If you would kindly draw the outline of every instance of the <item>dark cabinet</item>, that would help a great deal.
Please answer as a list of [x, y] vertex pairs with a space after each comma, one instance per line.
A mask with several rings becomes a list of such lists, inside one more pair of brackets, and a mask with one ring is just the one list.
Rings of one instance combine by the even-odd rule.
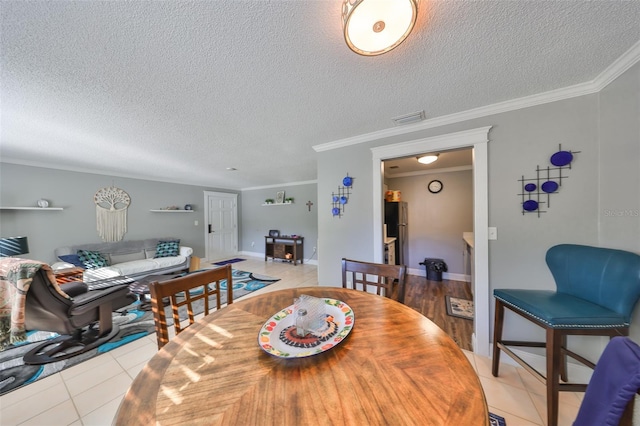
[[265, 262], [269, 258], [290, 261], [296, 266], [298, 262], [301, 264], [303, 263], [304, 241], [304, 237], [275, 237], [265, 236]]

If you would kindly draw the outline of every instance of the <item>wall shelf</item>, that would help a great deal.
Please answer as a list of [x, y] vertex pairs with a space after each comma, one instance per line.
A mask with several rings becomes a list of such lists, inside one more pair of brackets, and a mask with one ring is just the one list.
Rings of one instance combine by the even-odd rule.
[[61, 211], [64, 209], [61, 207], [9, 207], [0, 207], [0, 210], [18, 210], [49, 211]]
[[292, 205], [295, 203], [291, 202], [289, 203], [263, 203], [262, 206], [275, 206], [288, 205]]
[[151, 212], [160, 213], [194, 213], [194, 210], [167, 210], [153, 209], [149, 211]]

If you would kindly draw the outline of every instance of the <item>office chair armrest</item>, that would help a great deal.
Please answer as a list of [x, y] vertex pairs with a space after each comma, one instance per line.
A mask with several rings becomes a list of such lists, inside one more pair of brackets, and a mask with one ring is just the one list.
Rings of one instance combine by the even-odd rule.
[[64, 284], [60, 286], [61, 290], [65, 292], [69, 297], [74, 298], [84, 293], [88, 292], [88, 286], [86, 283], [78, 281], [69, 282]]

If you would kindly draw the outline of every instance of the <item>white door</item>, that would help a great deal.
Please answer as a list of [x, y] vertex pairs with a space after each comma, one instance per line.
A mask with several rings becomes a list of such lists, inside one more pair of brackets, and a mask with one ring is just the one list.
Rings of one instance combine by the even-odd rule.
[[205, 240], [206, 258], [211, 261], [216, 260], [237, 255], [238, 247], [237, 204], [237, 194], [215, 192], [205, 191]]

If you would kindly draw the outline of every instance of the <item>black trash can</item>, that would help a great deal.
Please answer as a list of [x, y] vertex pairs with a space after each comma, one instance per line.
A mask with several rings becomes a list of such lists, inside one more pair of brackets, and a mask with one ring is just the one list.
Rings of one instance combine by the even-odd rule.
[[426, 269], [426, 279], [433, 281], [442, 281], [442, 273], [447, 271], [447, 266], [443, 259], [431, 258], [425, 258], [424, 262], [421, 262], [420, 265], [424, 265]]

